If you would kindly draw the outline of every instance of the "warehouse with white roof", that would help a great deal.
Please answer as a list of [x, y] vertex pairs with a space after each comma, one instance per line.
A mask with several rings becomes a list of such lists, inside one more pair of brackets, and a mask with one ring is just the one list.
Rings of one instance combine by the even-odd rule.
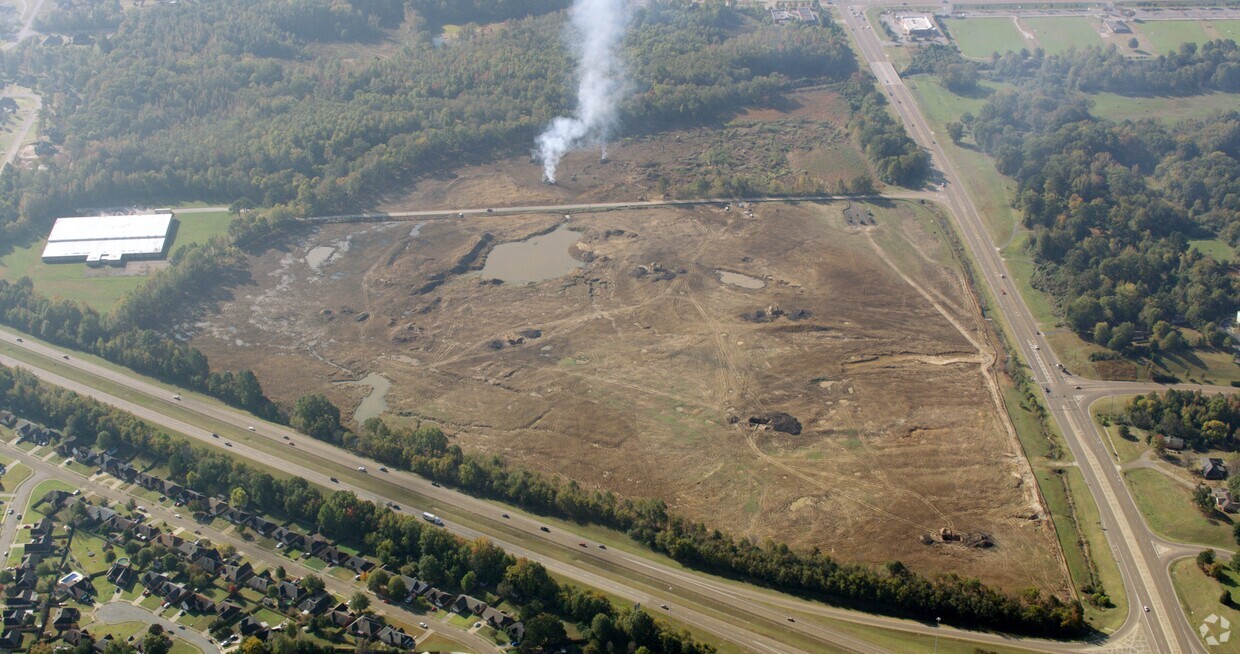
[[60, 218], [55, 222], [41, 259], [46, 263], [75, 262], [83, 261], [92, 266], [123, 265], [126, 260], [161, 258], [165, 253], [173, 216], [169, 213], [154, 214]]

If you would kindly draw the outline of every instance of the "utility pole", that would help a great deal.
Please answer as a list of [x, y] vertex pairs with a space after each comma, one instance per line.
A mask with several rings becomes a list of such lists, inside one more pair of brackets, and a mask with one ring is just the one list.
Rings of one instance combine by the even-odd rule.
[[[937, 630], [935, 636], [935, 644], [934, 648], [935, 654], [937, 654], [938, 650], [938, 639], [939, 635]], [[941, 617], [936, 617], [936, 628], [941, 626]]]

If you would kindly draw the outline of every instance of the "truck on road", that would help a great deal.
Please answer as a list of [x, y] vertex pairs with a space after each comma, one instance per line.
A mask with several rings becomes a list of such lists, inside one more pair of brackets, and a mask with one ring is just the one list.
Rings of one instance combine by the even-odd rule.
[[444, 524], [441, 518], [431, 513], [427, 512], [423, 512], [422, 515], [423, 519], [434, 524], [441, 526]]

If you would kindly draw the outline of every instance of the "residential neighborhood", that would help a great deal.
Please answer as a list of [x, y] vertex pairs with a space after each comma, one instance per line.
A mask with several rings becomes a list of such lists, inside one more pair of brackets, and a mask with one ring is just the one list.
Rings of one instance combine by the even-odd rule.
[[[14, 429], [14, 445], [33, 446], [51, 461], [90, 474], [94, 481], [148, 495], [207, 529], [225, 528], [288, 563], [287, 568], [320, 569], [325, 575], [293, 576], [283, 564], [272, 567], [239, 552], [234, 545], [214, 543], [197, 529], [178, 528], [152, 519], [132, 494], [125, 505], [63, 485], [31, 498], [27, 515], [9, 515], [24, 522], [12, 546], [14, 565], [0, 572], [6, 595], [0, 649], [25, 649], [35, 642], [94, 643], [99, 653], [111, 638], [91, 617], [98, 609], [124, 602], [177, 624], [177, 635], [193, 629], [217, 649], [232, 647], [251, 637], [263, 641], [292, 628], [329, 643], [367, 642], [411, 652], [433, 633], [426, 621], [435, 616], [455, 615], [473, 630], [486, 629], [498, 646], [516, 645], [524, 636], [524, 624], [510, 613], [469, 595], [448, 592], [416, 577], [388, 570], [317, 533], [309, 533], [260, 513], [236, 507], [222, 497], [209, 497], [162, 477], [117, 454], [86, 447], [41, 426], [0, 412], [0, 424]], [[325, 587], [324, 579], [340, 579], [360, 592], [373, 573], [392, 580], [379, 589], [384, 610], [404, 605], [407, 618], [394, 620]], [[404, 588], [400, 596], [387, 597], [386, 588]]]

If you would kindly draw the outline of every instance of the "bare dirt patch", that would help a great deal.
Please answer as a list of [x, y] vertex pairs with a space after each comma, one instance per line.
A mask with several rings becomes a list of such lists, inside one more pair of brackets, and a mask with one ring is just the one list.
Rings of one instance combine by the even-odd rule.
[[[874, 564], [899, 558], [917, 570], [963, 572], [1014, 590], [1030, 586], [1065, 592], [1055, 539], [1018, 451], [1004, 430], [981, 371], [990, 354], [978, 349], [979, 320], [939, 236], [916, 203], [873, 206], [876, 225], [849, 225], [840, 205], [759, 205], [753, 213], [710, 207], [581, 214], [564, 224], [581, 235], [571, 249], [584, 266], [561, 277], [528, 284], [498, 283], [477, 274], [492, 247], [554, 230], [565, 217], [544, 215], [427, 221], [413, 237], [410, 223], [332, 225], [303, 233], [291, 246], [253, 259], [252, 274], [258, 285], [236, 289], [236, 298], [183, 329], [219, 368], [252, 367], [270, 392], [287, 403], [303, 393], [326, 391], [347, 409], [357, 405], [366, 389], [329, 383], [377, 372], [393, 382], [387, 397], [390, 419], [438, 423], [467, 450], [504, 455], [515, 463], [633, 496], [664, 498], [680, 513], [755, 539], [771, 538]], [[957, 534], [989, 534], [995, 547], [921, 541], [947, 527]], [[801, 433], [786, 433], [748, 419], [782, 413], [795, 418]], [[721, 282], [719, 269], [766, 282], [760, 289]]]

